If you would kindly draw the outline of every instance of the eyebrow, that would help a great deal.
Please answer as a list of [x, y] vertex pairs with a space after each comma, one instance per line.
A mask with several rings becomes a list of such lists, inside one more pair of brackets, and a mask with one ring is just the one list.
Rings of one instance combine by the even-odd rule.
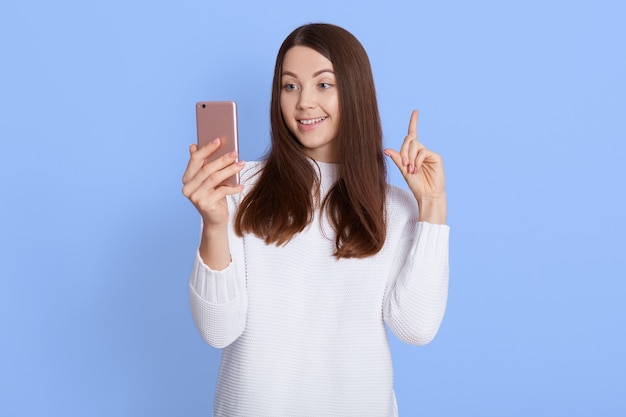
[[[330, 69], [323, 69], [316, 71], [312, 76], [313, 78], [318, 76], [324, 73], [330, 73], [334, 75], [334, 71], [333, 71]], [[282, 76], [291, 76], [295, 78], [298, 78], [296, 74], [292, 72], [288, 71], [283, 71], [281, 75]]]

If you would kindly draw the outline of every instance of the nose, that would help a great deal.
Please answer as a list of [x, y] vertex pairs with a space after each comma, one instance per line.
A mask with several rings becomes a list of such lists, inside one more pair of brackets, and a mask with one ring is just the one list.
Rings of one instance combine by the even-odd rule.
[[312, 109], [315, 108], [315, 103], [314, 92], [310, 91], [307, 89], [302, 89], [298, 98], [297, 107], [300, 110]]

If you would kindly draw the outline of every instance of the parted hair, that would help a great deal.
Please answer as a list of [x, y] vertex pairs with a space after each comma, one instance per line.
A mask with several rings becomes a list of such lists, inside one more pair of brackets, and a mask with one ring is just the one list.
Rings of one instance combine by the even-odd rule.
[[[277, 55], [273, 79], [270, 111], [271, 131], [271, 146], [264, 158], [265, 164], [256, 182], [243, 199], [237, 211], [234, 226], [237, 234], [252, 233], [265, 240], [267, 244], [284, 245], [311, 223], [316, 207], [326, 213], [335, 232], [335, 258], [364, 258], [378, 253], [384, 244], [386, 233], [385, 207], [386, 183], [386, 170], [382, 146], [382, 131], [371, 67], [366, 51], [358, 40], [349, 31], [334, 25], [317, 23], [302, 26], [296, 29], [284, 40]], [[337, 133], [339, 173], [338, 180], [321, 203], [319, 196], [319, 182], [316, 166], [304, 151], [303, 147], [286, 125], [280, 108], [282, 65], [286, 52], [294, 46], [310, 47], [325, 57], [332, 63], [338, 91], [340, 122]]]

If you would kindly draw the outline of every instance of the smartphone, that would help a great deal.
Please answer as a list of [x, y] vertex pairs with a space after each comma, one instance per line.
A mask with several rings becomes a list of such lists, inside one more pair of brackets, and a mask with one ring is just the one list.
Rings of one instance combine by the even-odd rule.
[[[219, 137], [222, 145], [204, 162], [210, 162], [225, 154], [232, 152], [238, 152], [238, 136], [237, 113], [236, 103], [233, 101], [208, 101], [196, 103], [197, 140], [199, 148]], [[235, 186], [239, 184], [239, 173], [225, 180], [222, 184]]]

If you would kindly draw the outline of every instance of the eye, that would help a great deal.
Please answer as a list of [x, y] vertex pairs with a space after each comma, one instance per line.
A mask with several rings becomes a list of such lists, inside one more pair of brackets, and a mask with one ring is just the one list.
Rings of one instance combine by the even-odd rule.
[[328, 89], [332, 87], [333, 86], [329, 83], [323, 82], [324, 83], [320, 83], [319, 86], [320, 89]]
[[287, 91], [293, 91], [297, 90], [297, 86], [294, 84], [289, 83], [287, 84], [286, 84], [282, 87]]

